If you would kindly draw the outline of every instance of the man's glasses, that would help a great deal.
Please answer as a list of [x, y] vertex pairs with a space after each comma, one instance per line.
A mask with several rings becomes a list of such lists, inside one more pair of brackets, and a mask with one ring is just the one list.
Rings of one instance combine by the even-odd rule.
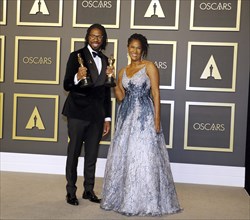
[[102, 41], [103, 37], [102, 35], [89, 35], [89, 38], [92, 40], [96, 39], [100, 41], [101, 39]]

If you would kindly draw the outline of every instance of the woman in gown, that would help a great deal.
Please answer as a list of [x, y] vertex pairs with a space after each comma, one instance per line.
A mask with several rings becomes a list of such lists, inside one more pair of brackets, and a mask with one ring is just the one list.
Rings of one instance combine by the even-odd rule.
[[103, 197], [101, 203], [101, 208], [105, 210], [112, 210], [125, 215], [152, 216], [156, 216], [166, 214], [172, 214], [181, 211], [176, 192], [170, 167], [169, 159], [164, 137], [161, 129], [160, 118], [159, 72], [155, 65], [151, 62], [143, 59], [147, 55], [148, 47], [147, 39], [142, 34], [133, 34], [128, 40], [128, 55], [130, 56], [131, 62], [128, 66], [120, 70], [119, 73], [117, 85], [114, 89], [116, 97], [120, 102], [117, 114], [115, 133], [108, 153], [103, 186]]

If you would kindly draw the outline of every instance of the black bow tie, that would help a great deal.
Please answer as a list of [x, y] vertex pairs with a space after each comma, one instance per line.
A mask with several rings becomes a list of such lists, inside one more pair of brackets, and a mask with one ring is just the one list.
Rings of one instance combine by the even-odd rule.
[[96, 52], [92, 51], [93, 57], [95, 58], [97, 56], [101, 58], [101, 54], [98, 52]]

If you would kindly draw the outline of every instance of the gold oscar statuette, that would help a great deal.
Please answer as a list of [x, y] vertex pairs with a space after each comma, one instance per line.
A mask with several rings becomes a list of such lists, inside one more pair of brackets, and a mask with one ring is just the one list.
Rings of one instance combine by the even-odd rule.
[[[114, 77], [110, 74], [107, 74], [105, 82], [105, 86], [110, 87], [115, 87], [116, 85]], [[115, 57], [114, 59], [113, 55], [110, 55], [109, 59], [108, 57], [108, 62], [110, 67], [113, 67], [115, 62]]]
[[[80, 86], [82, 88], [89, 87], [93, 84], [91, 79], [89, 75], [87, 73], [87, 76], [83, 78], [80, 82], [81, 83]], [[80, 53], [78, 53], [77, 56], [78, 62], [81, 67], [84, 67], [84, 63]]]

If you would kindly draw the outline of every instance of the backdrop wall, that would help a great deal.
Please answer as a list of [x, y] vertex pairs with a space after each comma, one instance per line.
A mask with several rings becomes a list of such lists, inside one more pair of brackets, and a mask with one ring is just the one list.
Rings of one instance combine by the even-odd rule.
[[[245, 162], [249, 76], [249, 1], [245, 0], [129, 0], [92, 1], [88, 0], [20, 0], [14, 1], [0, 0], [0, 25], [1, 30], [0, 37], [1, 56], [0, 71], [0, 118], [1, 170], [64, 174], [65, 160], [68, 139], [65, 119], [61, 114], [62, 107], [67, 95], [62, 86], [67, 59], [70, 52], [83, 46], [87, 28], [93, 23], [102, 23], [107, 29], [109, 43], [105, 52], [107, 56], [113, 54], [116, 60], [115, 64], [117, 70], [128, 64], [127, 55], [127, 39], [133, 33], [137, 32], [146, 36], [150, 45], [148, 59], [152, 60], [158, 68], [160, 73], [161, 106], [162, 121], [166, 142], [173, 168], [174, 180], [181, 182], [243, 186], [245, 177]], [[102, 177], [109, 146], [115, 126], [116, 99], [112, 96], [112, 133], [102, 140], [99, 153], [97, 175]], [[82, 175], [82, 165], [80, 164], [78, 173]]]

